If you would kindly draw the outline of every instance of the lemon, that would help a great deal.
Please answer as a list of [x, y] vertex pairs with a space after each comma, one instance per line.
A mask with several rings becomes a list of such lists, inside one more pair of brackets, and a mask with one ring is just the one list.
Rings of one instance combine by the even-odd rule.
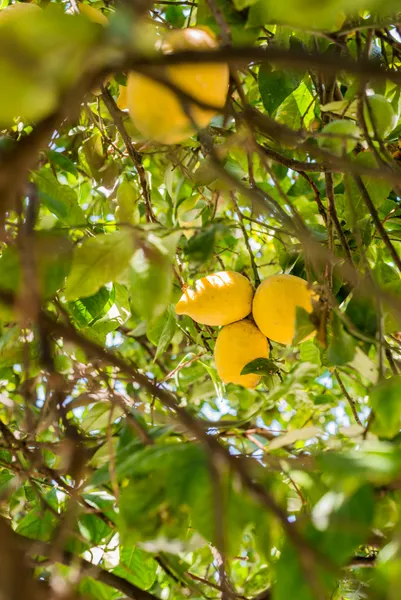
[[[373, 136], [376, 132], [381, 137], [386, 137], [397, 124], [397, 115], [395, 115], [392, 105], [387, 98], [379, 94], [373, 94], [365, 99], [369, 103], [370, 111], [366, 105], [364, 107], [364, 116], [368, 130], [369, 135]], [[373, 117], [373, 124], [371, 117], [371, 112]]]
[[22, 3], [16, 3], [18, 4], [9, 5], [0, 11], [0, 24], [10, 20], [16, 20], [25, 13], [26, 14], [30, 13], [33, 14], [39, 10], [41, 10], [40, 7], [34, 4]]
[[108, 20], [102, 12], [98, 9], [88, 4], [78, 3], [79, 12], [87, 17], [91, 21], [106, 27], [108, 24]]
[[348, 154], [356, 147], [360, 134], [359, 127], [354, 122], [346, 120], [334, 120], [326, 125], [322, 131], [323, 134], [328, 134], [330, 135], [318, 137], [318, 143], [319, 147], [338, 156], [342, 156], [344, 153]]
[[128, 108], [127, 103], [127, 87], [125, 86], [120, 85], [119, 88], [119, 95], [117, 101], [117, 105], [120, 110], [125, 110]]
[[251, 312], [253, 292], [252, 286], [248, 279], [239, 273], [228, 271], [222, 271], [199, 279], [195, 284], [195, 289], [187, 288], [176, 305], [176, 313], [180, 315], [188, 315], [196, 322], [212, 326], [223, 326], [241, 320]]
[[223, 327], [218, 336], [215, 346], [214, 355], [216, 367], [219, 375], [224, 383], [233, 383], [241, 385], [247, 388], [253, 388], [257, 386], [260, 380], [260, 376], [256, 374], [241, 375], [242, 369], [250, 362], [258, 358], [267, 358], [269, 354], [268, 340], [252, 322], [248, 320], [242, 320]]
[[[195, 132], [193, 124], [183, 108], [181, 100], [175, 93], [166, 86], [144, 75], [130, 72], [127, 83], [127, 96], [129, 112], [132, 120], [144, 137], [166, 144], [173, 144], [184, 140]], [[179, 88], [193, 97], [218, 109], [224, 107], [228, 91], [229, 71], [227, 64], [208, 64], [195, 62], [191, 64], [179, 64], [161, 68], [157, 72]], [[165, 54], [176, 51], [213, 49], [218, 45], [213, 37], [206, 31], [196, 28], [188, 28], [167, 33], [162, 48]], [[206, 127], [218, 110], [206, 110], [190, 102], [188, 109], [193, 120], [200, 129]]]
[[311, 313], [313, 309], [312, 300], [314, 293], [309, 289], [306, 281], [298, 277], [291, 275], [274, 275], [264, 280], [258, 288], [255, 294], [252, 311], [255, 322], [263, 334], [271, 340], [284, 344], [291, 344], [295, 334], [296, 306], [304, 308], [307, 312]]
[[[88, 18], [91, 22], [107, 27], [109, 24], [109, 22], [105, 15], [98, 9], [88, 4], [78, 3], [79, 12]], [[91, 92], [98, 97], [101, 93], [101, 87], [95, 87]], [[108, 75], [102, 85], [107, 85], [112, 79], [112, 75]]]

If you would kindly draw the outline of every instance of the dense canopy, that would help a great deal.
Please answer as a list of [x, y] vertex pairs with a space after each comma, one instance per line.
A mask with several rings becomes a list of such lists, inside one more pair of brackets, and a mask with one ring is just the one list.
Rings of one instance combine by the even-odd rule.
[[[361, 600], [398, 600], [401, 583], [401, 143], [401, 17], [396, 0], [162, 0], [108, 0], [79, 4], [74, 0], [8, 4], [0, 2], [0, 600]], [[226, 294], [215, 286], [192, 312], [175, 303], [194, 292], [202, 277], [225, 272], [243, 287]]]

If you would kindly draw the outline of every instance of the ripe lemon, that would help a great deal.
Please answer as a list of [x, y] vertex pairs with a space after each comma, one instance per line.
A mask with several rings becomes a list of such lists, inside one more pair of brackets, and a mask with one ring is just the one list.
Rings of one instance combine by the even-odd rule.
[[127, 87], [120, 84], [119, 89], [119, 95], [117, 101], [117, 105], [120, 110], [125, 110], [128, 108], [127, 103]]
[[108, 26], [108, 20], [102, 12], [98, 9], [88, 4], [78, 3], [79, 12], [87, 17], [90, 21], [104, 26]]
[[233, 383], [241, 385], [247, 388], [253, 388], [257, 386], [260, 380], [260, 376], [256, 374], [252, 374], [242, 375], [240, 374], [245, 365], [258, 358], [267, 358], [269, 354], [268, 340], [252, 322], [248, 320], [243, 320], [231, 324], [223, 328], [219, 333], [215, 346], [214, 355], [216, 367], [219, 375], [224, 383]]
[[226, 325], [242, 319], [251, 312], [252, 305], [253, 289], [251, 284], [247, 278], [238, 273], [230, 271], [223, 271], [199, 279], [195, 284], [195, 289], [187, 288], [176, 305], [176, 313], [180, 315], [188, 315], [196, 322], [212, 326], [219, 326]]
[[[88, 18], [91, 22], [107, 27], [109, 24], [109, 22], [105, 15], [98, 9], [88, 4], [78, 3], [79, 12]], [[99, 96], [101, 93], [101, 87], [97, 87], [92, 90], [93, 95]], [[107, 85], [112, 79], [112, 75], [110, 75], [104, 80], [103, 85]]]
[[22, 3], [18, 3], [9, 5], [0, 11], [0, 22], [3, 23], [10, 20], [16, 20], [25, 13], [26, 14], [31, 13], [33, 14], [39, 10], [41, 10], [40, 7], [34, 4]]
[[[129, 73], [127, 85], [127, 97], [130, 116], [140, 132], [147, 138], [166, 144], [173, 144], [184, 140], [194, 132], [194, 127], [182, 106], [181, 99], [165, 85], [139, 73]], [[157, 72], [169, 80], [183, 91], [205, 103], [218, 108], [224, 108], [228, 89], [229, 69], [227, 64], [197, 63], [192, 64], [179, 64], [161, 68]], [[195, 27], [168, 32], [161, 49], [166, 54], [176, 51], [213, 49], [218, 45], [213, 37], [206, 31]], [[204, 109], [194, 104], [189, 104], [188, 109], [194, 121], [199, 128], [206, 127], [217, 111]]]
[[290, 275], [275, 275], [264, 280], [258, 288], [255, 294], [252, 311], [255, 322], [264, 335], [274, 341], [284, 344], [291, 344], [295, 333], [296, 307], [299, 306], [311, 314], [313, 308], [312, 304], [312, 300], [314, 293], [309, 289], [306, 281], [298, 277]]

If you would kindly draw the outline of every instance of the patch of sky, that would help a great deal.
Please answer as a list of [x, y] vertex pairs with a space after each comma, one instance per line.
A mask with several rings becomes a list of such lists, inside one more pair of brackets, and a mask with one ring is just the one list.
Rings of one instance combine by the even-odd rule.
[[99, 186], [98, 188], [97, 186], [97, 191], [102, 193], [103, 194], [107, 197], [108, 197], [113, 193], [114, 189], [114, 188], [109, 189], [103, 186]]
[[85, 410], [85, 407], [81, 406], [83, 407], [79, 407], [73, 408], [72, 412], [74, 416], [78, 419], [82, 418], [83, 415]]
[[208, 403], [204, 405], [201, 411], [206, 418], [211, 421], [217, 421], [223, 416], [228, 414], [236, 416], [236, 410], [232, 409], [228, 401], [224, 398], [216, 398], [214, 401], [217, 407], [217, 410], [212, 408]]
[[125, 387], [121, 382], [117, 380], [115, 383], [114, 388], [116, 392], [121, 393], [121, 394], [125, 392]]
[[326, 427], [326, 430], [329, 434], [334, 435], [337, 433], [337, 427], [335, 422], [329, 422]]
[[359, 404], [358, 409], [359, 416], [362, 422], [367, 421], [368, 418], [370, 414], [371, 410], [367, 405], [360, 405]]
[[249, 243], [252, 250], [252, 251], [256, 253], [260, 251], [261, 247], [261, 244], [253, 239], [254, 238], [249, 238]]
[[121, 333], [119, 332], [111, 332], [107, 334], [106, 339], [106, 347], [111, 348], [109, 347], [115, 346], [119, 346], [123, 341], [123, 337]]
[[43, 385], [39, 385], [37, 389], [37, 394], [36, 405], [38, 408], [42, 408], [44, 404], [45, 400], [45, 390]]
[[333, 387], [333, 380], [331, 375], [329, 371], [325, 371], [323, 374], [316, 379], [316, 382], [322, 385], [328, 389], [332, 389]]
[[342, 426], [347, 427], [351, 425], [351, 422], [349, 417], [346, 412], [344, 403], [340, 403], [339, 405], [334, 408], [330, 411], [335, 417], [337, 425], [340, 427]]

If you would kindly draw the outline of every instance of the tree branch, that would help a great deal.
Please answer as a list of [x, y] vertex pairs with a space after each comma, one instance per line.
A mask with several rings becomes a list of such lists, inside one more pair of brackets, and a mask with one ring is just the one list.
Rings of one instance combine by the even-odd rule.
[[151, 203], [150, 193], [145, 171], [142, 161], [142, 156], [134, 147], [130, 137], [125, 128], [122, 117], [122, 114], [108, 90], [102, 85], [102, 98], [123, 140], [129, 155], [137, 171], [141, 187], [142, 193], [145, 205], [146, 217], [149, 222], [157, 222]]
[[[96, 565], [68, 551], [63, 551], [58, 558], [61, 560], [62, 564], [78, 566], [82, 576], [90, 576], [118, 590], [132, 600], [159, 600], [159, 598], [151, 593], [136, 586], [123, 578]], [[32, 540], [14, 532], [12, 532], [15, 540], [19, 547], [32, 555], [42, 555], [47, 557], [51, 556], [53, 548], [52, 544], [42, 541]], [[5, 521], [1, 518], [0, 523]]]
[[380, 219], [377, 211], [362, 180], [359, 176], [355, 175], [354, 179], [361, 193], [363, 200], [369, 211], [377, 229], [381, 237], [400, 273], [401, 273], [401, 260], [392, 243]]

